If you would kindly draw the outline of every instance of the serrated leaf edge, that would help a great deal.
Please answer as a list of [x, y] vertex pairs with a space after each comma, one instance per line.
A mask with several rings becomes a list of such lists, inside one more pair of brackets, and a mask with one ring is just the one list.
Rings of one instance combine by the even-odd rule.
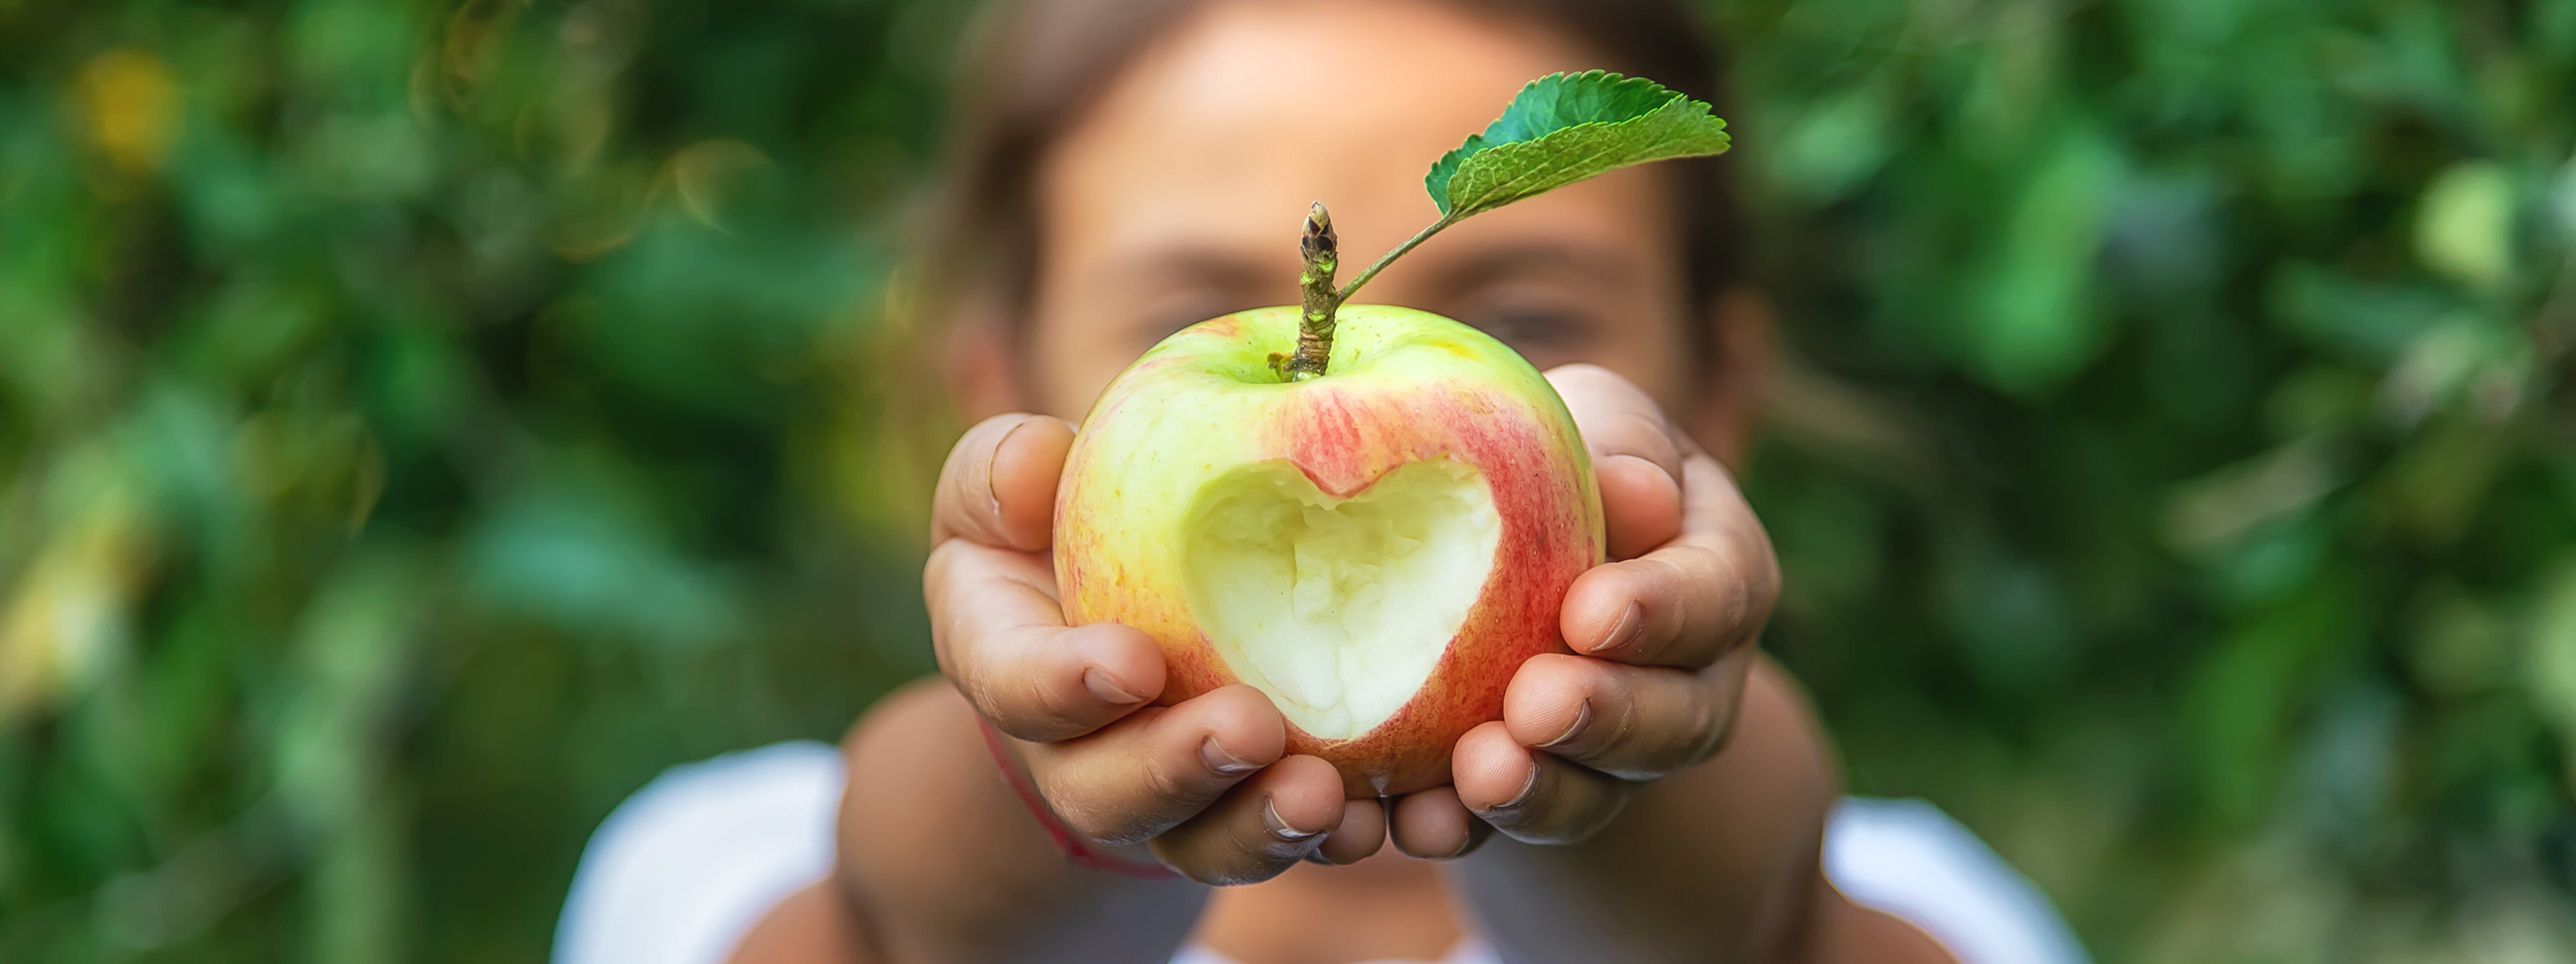
[[[1564, 184], [1558, 184], [1532, 190], [1512, 190], [1513, 186], [1525, 182], [1518, 180], [1497, 183], [1486, 199], [1464, 204], [1458, 194], [1458, 176], [1467, 172], [1470, 163], [1482, 159], [1485, 164], [1503, 163], [1518, 154], [1543, 149], [1551, 139], [1562, 140], [1586, 130], [1652, 124], [1670, 115], [1711, 114], [1711, 108], [1675, 91], [1672, 98], [1648, 113], [1617, 121], [1596, 121], [1559, 128], [1533, 139], [1505, 143], [1477, 151], [1461, 161], [1444, 185], [1449, 196], [1435, 198], [1445, 216], [1470, 216]], [[1700, 150], [1698, 143], [1650, 152], [1619, 164], [1598, 169], [1564, 183], [1570, 183], [1608, 172], [1655, 161], [1723, 152], [1731, 145], [1731, 138], [1723, 129], [1723, 118], [1710, 117], [1718, 126], [1714, 150]], [[1672, 119], [1687, 124], [1692, 118], [1685, 116]], [[1503, 201], [1490, 200], [1496, 194], [1504, 195]], [[1564, 168], [1581, 165], [1559, 165]]]
[[[1559, 72], [1531, 80], [1507, 104], [1503, 115], [1491, 122], [1481, 131], [1469, 134], [1458, 147], [1445, 152], [1426, 173], [1423, 184], [1443, 216], [1451, 215], [1452, 206], [1448, 188], [1467, 161], [1486, 152], [1539, 142], [1581, 128], [1639, 123], [1671, 109], [1674, 103], [1698, 104], [1688, 96], [1649, 78], [1631, 76], [1599, 68], [1575, 73]], [[1551, 82], [1561, 85], [1588, 81], [1614, 87], [1636, 83], [1663, 91], [1667, 97], [1652, 109], [1615, 121], [1591, 121], [1557, 128], [1525, 139], [1489, 143], [1488, 136], [1531, 91]], [[1669, 155], [1651, 159], [1668, 159]]]

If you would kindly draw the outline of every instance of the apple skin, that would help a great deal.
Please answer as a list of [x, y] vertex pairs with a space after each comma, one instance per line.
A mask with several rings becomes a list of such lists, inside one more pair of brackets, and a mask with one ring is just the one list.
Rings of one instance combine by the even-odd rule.
[[1500, 527], [1493, 568], [1425, 684], [1384, 722], [1352, 739], [1326, 740], [1288, 724], [1288, 753], [1320, 756], [1340, 770], [1350, 799], [1396, 795], [1451, 783], [1450, 751], [1464, 732], [1502, 716], [1504, 691], [1519, 666], [1534, 654], [1563, 651], [1559, 606], [1575, 577], [1604, 560], [1603, 513], [1587, 450], [1560, 397], [1528, 362], [1483, 332], [1436, 315], [1394, 306], [1342, 306], [1327, 374], [1285, 384], [1270, 369], [1269, 356], [1293, 350], [1300, 313], [1294, 306], [1258, 309], [1201, 322], [1162, 341], [1112, 381], [1085, 418], [1065, 464], [1055, 509], [1053, 562], [1068, 623], [1118, 622], [1156, 638], [1167, 657], [1167, 683], [1155, 702], [1169, 705], [1242, 680], [1192, 617], [1182, 571], [1183, 523], [1199, 489], [1229, 470], [1253, 462], [1285, 460], [1333, 498], [1358, 496], [1388, 471], [1417, 460], [1451, 458], [1482, 472]]

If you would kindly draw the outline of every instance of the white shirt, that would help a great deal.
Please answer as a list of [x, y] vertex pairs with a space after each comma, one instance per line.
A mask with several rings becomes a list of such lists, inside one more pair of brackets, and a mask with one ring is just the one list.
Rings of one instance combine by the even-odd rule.
[[[752, 926], [783, 898], [829, 875], [834, 857], [834, 821], [844, 782], [840, 753], [824, 744], [794, 741], [672, 769], [619, 806], [594, 834], [581, 859], [556, 934], [553, 964], [721, 964]], [[1828, 879], [1853, 902], [1900, 918], [1929, 934], [1963, 964], [2090, 964], [2087, 955], [2046, 897], [1963, 827], [1924, 801], [1849, 798], [1839, 803], [1828, 823], [1822, 862]], [[1470, 937], [1441, 964], [1502, 964], [1493, 951]], [[1232, 964], [1209, 950], [1184, 949], [1172, 964]]]

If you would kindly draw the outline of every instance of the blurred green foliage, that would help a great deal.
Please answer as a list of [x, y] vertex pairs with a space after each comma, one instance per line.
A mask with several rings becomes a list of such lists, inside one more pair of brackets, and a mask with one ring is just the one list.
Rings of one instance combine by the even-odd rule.
[[874, 449], [872, 356], [895, 242], [889, 219], [930, 157], [956, 9], [943, 4], [305, 1], [0, 5], [0, 587], [0, 960], [540, 960], [583, 839], [612, 805], [670, 764], [789, 737], [832, 738], [891, 684], [927, 670], [913, 521], [880, 486], [919, 475]]
[[1801, 364], [1783, 377], [1773, 441], [1748, 483], [1782, 553], [1789, 593], [1770, 642], [1818, 693], [1862, 792], [1927, 795], [1959, 813], [2061, 901], [2108, 961], [2576, 961], [2576, 766], [2576, 411], [2563, 385], [2576, 313], [2576, 3], [2385, 0], [2123, 0], [2097, 3], [1804, 0], [1730, 4], [1721, 16], [1742, 52], [1741, 160], [1759, 172], [1767, 273]]
[[[931, 0], [345, 0], [0, 4], [0, 960], [539, 960], [583, 838], [612, 805], [667, 765], [787, 737], [831, 738], [879, 693], [928, 667], [916, 585], [925, 417], [911, 410], [892, 290], [903, 213], [934, 161], [947, 56], [965, 8]], [[1763, 219], [1758, 247], [1789, 345], [1769, 439], [1747, 476], [1791, 578], [1771, 643], [1817, 692], [1862, 792], [1927, 796], [1960, 814], [2058, 897], [2105, 961], [2537, 961], [2575, 958], [2576, 412], [2562, 387], [2576, 313], [2576, 0], [1747, 0], [1710, 6], [1739, 53], [1736, 163]]]

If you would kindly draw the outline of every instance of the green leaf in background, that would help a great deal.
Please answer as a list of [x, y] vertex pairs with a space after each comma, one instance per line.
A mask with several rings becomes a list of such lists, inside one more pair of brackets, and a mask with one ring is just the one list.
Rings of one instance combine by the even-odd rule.
[[1529, 82], [1495, 121], [1438, 160], [1425, 177], [1425, 187], [1443, 216], [1369, 265], [1334, 293], [1335, 303], [1349, 300], [1384, 268], [1437, 233], [1469, 217], [1616, 169], [1662, 160], [1724, 153], [1730, 142], [1723, 120], [1713, 116], [1711, 107], [1650, 80], [1595, 70], [1577, 74], [1556, 73]]
[[1659, 160], [1719, 154], [1730, 146], [1723, 120], [1712, 115], [1712, 108], [1650, 80], [1595, 70], [1577, 74], [1553, 74], [1528, 83], [1498, 119], [1435, 162], [1425, 179], [1425, 187], [1446, 220], [1457, 220], [1617, 169]]

